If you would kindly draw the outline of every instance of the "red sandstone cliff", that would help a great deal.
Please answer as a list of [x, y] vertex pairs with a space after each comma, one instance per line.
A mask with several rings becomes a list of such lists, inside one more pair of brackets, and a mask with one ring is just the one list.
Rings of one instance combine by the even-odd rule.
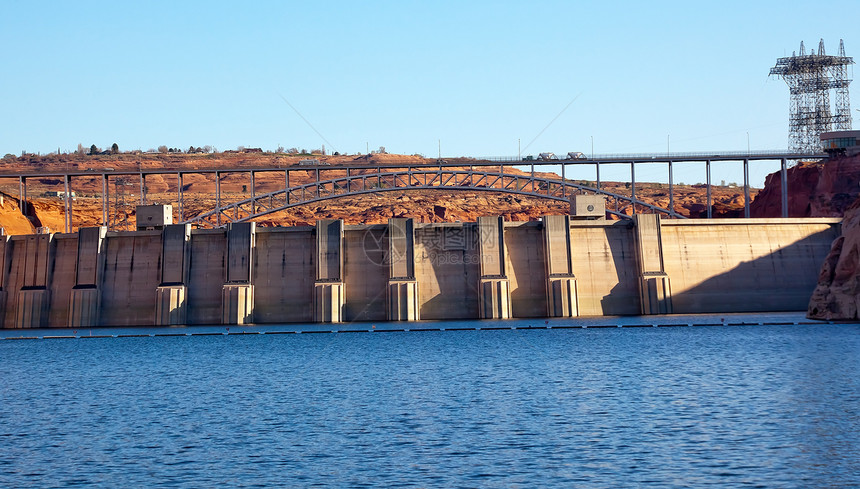
[[[801, 162], [787, 171], [787, 176], [789, 217], [841, 217], [849, 206], [860, 196], [860, 155], [849, 158], [839, 158], [827, 160], [822, 163]], [[780, 173], [775, 171], [766, 178], [765, 188], [757, 194], [750, 206], [751, 217], [782, 217]]]
[[854, 320], [858, 319], [858, 309], [860, 309], [860, 200], [856, 200], [845, 213], [842, 225], [842, 235], [833, 242], [830, 252], [825, 260], [820, 273], [817, 286], [813, 293], [809, 303], [807, 316], [812, 319], [821, 319]]

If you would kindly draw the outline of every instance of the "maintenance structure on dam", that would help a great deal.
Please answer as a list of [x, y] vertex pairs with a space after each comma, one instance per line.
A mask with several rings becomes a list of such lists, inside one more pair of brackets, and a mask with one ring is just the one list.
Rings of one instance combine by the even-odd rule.
[[379, 225], [345, 225], [339, 220], [321, 220], [314, 226], [263, 229], [250, 222], [230, 223], [226, 229], [191, 229], [189, 224], [167, 225], [163, 229], [132, 232], [108, 232], [104, 227], [82, 228], [80, 232], [1, 237], [0, 252], [4, 265], [0, 280], [3, 328], [124, 326], [424, 320], [773, 311], [805, 311], [821, 265], [839, 231], [840, 218], [774, 219], [668, 220], [647, 213], [625, 221], [579, 220], [569, 216], [547, 216], [537, 222], [504, 222], [500, 217], [484, 217], [473, 223], [421, 224], [401, 217]]

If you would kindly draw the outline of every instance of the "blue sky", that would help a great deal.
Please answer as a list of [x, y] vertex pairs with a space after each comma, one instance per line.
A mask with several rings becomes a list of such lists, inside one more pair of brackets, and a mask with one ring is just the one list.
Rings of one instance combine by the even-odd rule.
[[[222, 150], [240, 146], [318, 148], [354, 153], [385, 146], [389, 152], [435, 156], [441, 143], [442, 156], [517, 155], [518, 141], [524, 153], [581, 151], [601, 153], [665, 151], [668, 140], [671, 151], [746, 150], [767, 149], [786, 147], [789, 95], [784, 81], [767, 76], [776, 59], [798, 49], [801, 40], [814, 49], [823, 37], [829, 54], [835, 54], [842, 37], [848, 54], [860, 58], [859, 4], [854, 1], [790, 2], [781, 1], [733, 2], [593, 2], [274, 2], [57, 2], [5, 0], [0, 8], [0, 39], [4, 69], [0, 153], [73, 151], [79, 143], [107, 147], [115, 141], [122, 150], [212, 145]], [[293, 105], [316, 130], [312, 129], [285, 101]], [[852, 111], [860, 107], [852, 95]]]

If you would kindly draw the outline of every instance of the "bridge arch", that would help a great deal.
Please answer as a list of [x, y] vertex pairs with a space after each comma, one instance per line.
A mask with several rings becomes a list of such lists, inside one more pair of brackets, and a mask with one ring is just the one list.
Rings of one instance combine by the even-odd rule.
[[599, 194], [607, 197], [607, 213], [626, 219], [630, 216], [621, 211], [630, 206], [635, 210], [650, 213], [655, 213], [677, 218], [686, 218], [671, 210], [662, 208], [635, 198], [560, 179], [539, 177], [532, 174], [510, 173], [499, 170], [454, 169], [440, 167], [436, 168], [380, 169], [374, 172], [320, 180], [261, 194], [223, 205], [185, 221], [199, 227], [224, 227], [227, 223], [254, 220], [270, 214], [295, 207], [337, 198], [392, 191], [417, 190], [474, 191], [498, 192], [567, 202], [575, 194]]

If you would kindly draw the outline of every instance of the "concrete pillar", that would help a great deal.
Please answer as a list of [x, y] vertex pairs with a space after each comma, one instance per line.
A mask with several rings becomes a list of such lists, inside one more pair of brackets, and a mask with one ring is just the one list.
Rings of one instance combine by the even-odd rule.
[[507, 319], [512, 316], [509, 280], [506, 274], [506, 252], [504, 244], [504, 222], [501, 216], [495, 217], [479, 217], [477, 222], [479, 242], [480, 260], [480, 275], [479, 287], [480, 311], [482, 319]]
[[254, 288], [252, 284], [225, 284], [222, 288], [222, 324], [231, 325], [237, 325], [253, 323], [254, 298]]
[[481, 319], [509, 319], [511, 316], [511, 304], [509, 282], [508, 278], [481, 278], [479, 293], [480, 295]]
[[95, 287], [89, 288], [80, 288], [74, 287], [71, 292], [69, 308], [68, 325], [71, 328], [99, 326], [99, 319], [100, 289]]
[[162, 231], [162, 247], [160, 277], [160, 283], [156, 290], [156, 307], [155, 324], [159, 326], [187, 324], [187, 283], [190, 260], [190, 252], [191, 224], [186, 224], [166, 225]]
[[554, 216], [543, 216], [544, 244], [545, 258], [547, 269], [547, 317], [571, 317], [578, 316], [578, 303], [576, 279], [573, 268], [572, 246], [570, 236], [570, 216], [552, 215]]
[[345, 287], [343, 275], [343, 246], [344, 228], [342, 220], [317, 220], [316, 227], [316, 277], [314, 295], [314, 321], [319, 322], [342, 322], [345, 302]]
[[23, 257], [24, 261], [22, 287], [17, 296], [16, 328], [37, 328], [46, 326], [49, 313], [49, 288], [51, 269], [50, 265], [53, 258], [53, 234], [27, 235], [21, 243], [24, 248]]
[[578, 316], [578, 301], [576, 279], [572, 277], [550, 277], [548, 280], [547, 295], [548, 317], [573, 317]]
[[388, 287], [388, 320], [395, 321], [414, 321], [420, 319], [418, 300], [418, 285], [416, 280], [389, 280]]
[[79, 228], [75, 280], [75, 284], [71, 292], [69, 310], [68, 327], [91, 327], [100, 325], [99, 319], [101, 288], [101, 272], [104, 268], [106, 227]]
[[45, 327], [49, 313], [48, 309], [49, 297], [49, 291], [45, 288], [37, 288], [35, 289], [21, 289], [18, 293], [17, 299], [16, 322], [16, 328], [38, 328]]
[[336, 323], [344, 321], [343, 315], [345, 300], [345, 286], [343, 282], [315, 282], [314, 293], [314, 322]]
[[387, 319], [394, 321], [414, 321], [420, 318], [418, 302], [418, 286], [414, 271], [414, 221], [410, 218], [390, 218], [388, 224], [388, 228], [390, 267], [390, 271], [387, 293]]
[[245, 324], [253, 322], [254, 300], [254, 293], [252, 281], [252, 275], [253, 251], [255, 247], [255, 222], [240, 222], [227, 224], [227, 247], [225, 283], [222, 288], [222, 324], [231, 325]]
[[660, 216], [655, 214], [636, 214], [634, 217], [637, 258], [640, 280], [640, 309], [642, 314], [669, 314], [673, 312], [670, 280], [664, 269], [662, 243], [660, 228]]
[[175, 285], [163, 286], [156, 287], [156, 306], [155, 325], [159, 326], [178, 325], [182, 325], [187, 323], [187, 287], [184, 285]]

